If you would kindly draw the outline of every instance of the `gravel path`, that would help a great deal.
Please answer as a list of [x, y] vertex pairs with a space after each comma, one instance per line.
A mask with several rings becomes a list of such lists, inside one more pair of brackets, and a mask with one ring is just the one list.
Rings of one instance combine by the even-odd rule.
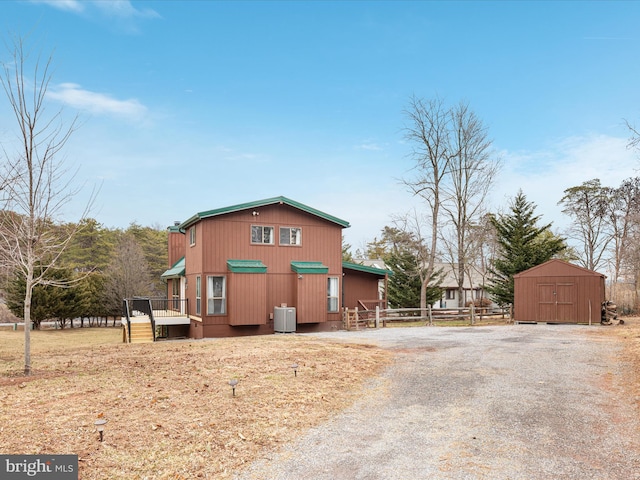
[[319, 334], [313, 335], [343, 341], [375, 344], [395, 351], [397, 360], [382, 376], [371, 381], [359, 402], [329, 421], [311, 430], [296, 442], [250, 466], [237, 476], [237, 480], [260, 479], [302, 480], [307, 479], [527, 479], [640, 479], [640, 426], [632, 403], [620, 389], [619, 345], [614, 338], [589, 334], [599, 327], [538, 325], [515, 325], [506, 327], [445, 328], [400, 328]]

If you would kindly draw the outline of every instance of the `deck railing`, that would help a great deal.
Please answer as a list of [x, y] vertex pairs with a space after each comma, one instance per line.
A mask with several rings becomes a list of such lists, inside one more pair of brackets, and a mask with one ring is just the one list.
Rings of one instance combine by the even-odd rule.
[[188, 299], [174, 298], [169, 299], [165, 298], [151, 298], [150, 301], [153, 314], [156, 318], [165, 317], [174, 317], [183, 316], [187, 317], [189, 314], [188, 303]]
[[150, 321], [153, 334], [153, 340], [156, 341], [156, 319], [179, 317], [189, 317], [188, 299], [170, 298], [172, 299], [162, 298], [135, 297], [123, 300], [123, 319], [126, 319], [127, 332], [129, 343], [131, 342], [131, 318], [143, 315], [148, 317]]

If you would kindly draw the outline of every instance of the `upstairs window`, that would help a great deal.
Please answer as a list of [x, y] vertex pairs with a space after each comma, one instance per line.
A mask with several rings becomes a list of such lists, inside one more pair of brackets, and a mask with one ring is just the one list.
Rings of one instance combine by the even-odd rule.
[[189, 229], [189, 233], [190, 245], [191, 246], [195, 245], [196, 241], [196, 229], [195, 225]]
[[254, 225], [252, 225], [251, 230], [251, 244], [266, 244], [270, 245], [274, 244], [274, 227]]
[[293, 227], [280, 227], [280, 245], [301, 245], [301, 228]]

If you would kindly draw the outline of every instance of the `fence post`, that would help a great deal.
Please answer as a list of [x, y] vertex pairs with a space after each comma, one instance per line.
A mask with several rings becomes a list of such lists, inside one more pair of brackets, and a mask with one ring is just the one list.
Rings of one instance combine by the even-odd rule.
[[428, 325], [431, 326], [432, 326], [432, 313], [431, 304], [428, 304], [427, 308], [428, 316]]
[[375, 328], [377, 329], [379, 328], [380, 318], [380, 309], [379, 305], [376, 305], [375, 312]]
[[470, 306], [470, 321], [471, 325], [474, 325], [475, 321], [475, 309], [473, 301]]

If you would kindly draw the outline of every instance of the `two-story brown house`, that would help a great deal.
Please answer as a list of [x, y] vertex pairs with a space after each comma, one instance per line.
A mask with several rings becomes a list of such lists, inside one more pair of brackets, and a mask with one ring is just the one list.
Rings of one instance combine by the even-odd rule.
[[386, 298], [380, 298], [379, 282], [386, 282], [388, 271], [342, 262], [342, 230], [350, 226], [348, 222], [284, 197], [277, 197], [198, 213], [180, 224], [170, 228], [168, 245], [170, 269], [162, 275], [166, 279], [169, 299], [187, 299], [190, 326], [181, 327], [184, 334], [194, 338], [263, 334], [275, 333], [284, 314], [289, 326], [292, 314], [295, 332], [323, 331], [342, 328], [342, 307], [370, 307], [375, 303], [386, 309]]

